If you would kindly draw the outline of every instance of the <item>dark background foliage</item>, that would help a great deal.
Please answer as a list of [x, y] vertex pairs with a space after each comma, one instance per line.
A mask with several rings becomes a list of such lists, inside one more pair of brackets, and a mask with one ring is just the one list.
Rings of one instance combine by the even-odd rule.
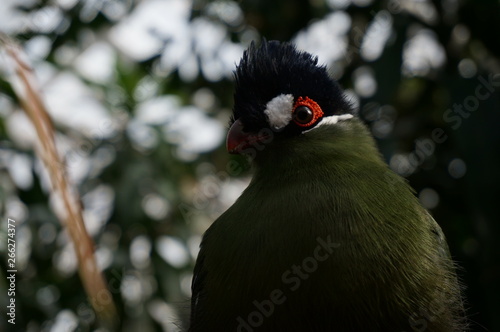
[[[248, 181], [249, 171], [229, 179], [229, 158], [224, 148], [224, 133], [232, 104], [232, 69], [251, 40], [268, 39], [296, 42], [299, 48], [320, 55], [320, 61], [328, 65], [359, 109], [359, 114], [371, 129], [385, 158], [394, 170], [408, 178], [424, 206], [428, 207], [446, 234], [452, 255], [460, 266], [472, 331], [500, 331], [500, 250], [499, 246], [500, 124], [500, 3], [493, 0], [388, 0], [255, 0], [241, 1], [112, 0], [8, 1], [0, 10], [0, 30], [21, 42], [35, 70], [57, 129], [61, 152], [69, 163], [67, 170], [82, 196], [86, 222], [95, 241], [98, 258], [119, 309], [122, 331], [177, 331], [172, 321], [181, 322], [186, 318], [191, 275], [201, 234], [236, 197]], [[0, 55], [0, 163], [1, 259], [0, 287], [6, 290], [6, 217], [14, 218], [18, 224], [17, 325], [7, 325], [4, 313], [0, 325], [19, 331], [91, 331], [98, 326], [75, 269], [71, 244], [50, 207], [46, 176], [32, 148], [37, 144], [13, 94], [11, 67], [2, 48]], [[147, 6], [156, 9], [156, 18], [129, 21]], [[4, 309], [8, 299], [2, 294], [0, 304]], [[94, 57], [85, 52], [97, 49]]]

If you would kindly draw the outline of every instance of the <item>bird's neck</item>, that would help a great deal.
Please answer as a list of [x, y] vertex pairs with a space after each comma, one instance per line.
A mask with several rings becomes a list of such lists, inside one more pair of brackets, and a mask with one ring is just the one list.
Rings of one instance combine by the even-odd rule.
[[380, 156], [373, 139], [366, 127], [359, 119], [355, 118], [334, 126], [323, 126], [300, 136], [282, 139], [278, 138], [266, 146], [259, 153], [254, 161], [255, 169], [254, 180], [278, 182], [299, 178], [325, 180], [334, 177], [338, 178], [364, 169], [368, 169], [375, 173], [387, 171], [387, 166]]

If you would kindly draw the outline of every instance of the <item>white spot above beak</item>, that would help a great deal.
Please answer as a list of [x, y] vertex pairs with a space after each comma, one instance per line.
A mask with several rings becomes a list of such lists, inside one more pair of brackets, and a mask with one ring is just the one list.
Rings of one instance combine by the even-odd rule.
[[292, 113], [293, 109], [294, 99], [293, 95], [289, 94], [281, 94], [268, 102], [264, 111], [268, 118], [269, 125], [273, 128], [277, 130], [284, 128], [292, 119]]

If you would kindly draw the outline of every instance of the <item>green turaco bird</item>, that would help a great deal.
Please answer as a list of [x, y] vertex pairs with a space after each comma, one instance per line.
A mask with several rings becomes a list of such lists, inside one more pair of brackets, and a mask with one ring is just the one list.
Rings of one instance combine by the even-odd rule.
[[228, 152], [249, 155], [255, 170], [252, 181], [235, 203], [213, 223], [204, 235], [196, 265], [192, 285], [190, 332], [315, 331], [398, 331], [464, 331], [463, 309], [458, 282], [442, 231], [430, 215], [419, 203], [406, 181], [391, 171], [383, 160], [367, 128], [353, 113], [352, 108], [338, 85], [311, 54], [299, 51], [290, 43], [264, 42], [258, 47], [253, 43], [244, 54], [235, 74], [234, 112], [227, 140]]

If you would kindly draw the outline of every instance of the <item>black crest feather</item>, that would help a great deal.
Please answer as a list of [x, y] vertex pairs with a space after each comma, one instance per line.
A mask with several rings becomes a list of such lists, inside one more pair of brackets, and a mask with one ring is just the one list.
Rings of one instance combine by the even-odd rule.
[[308, 97], [316, 101], [321, 107], [326, 116], [351, 112], [351, 106], [346, 100], [342, 91], [336, 81], [330, 77], [325, 66], [318, 64], [318, 58], [306, 52], [300, 51], [291, 43], [281, 43], [277, 41], [263, 41], [259, 47], [253, 42], [245, 52], [235, 72], [236, 84], [235, 88], [233, 117], [232, 121], [240, 118], [247, 131], [255, 131], [267, 126], [266, 118], [263, 112], [268, 102], [275, 97], [281, 94], [291, 94], [296, 98], [301, 97]]

